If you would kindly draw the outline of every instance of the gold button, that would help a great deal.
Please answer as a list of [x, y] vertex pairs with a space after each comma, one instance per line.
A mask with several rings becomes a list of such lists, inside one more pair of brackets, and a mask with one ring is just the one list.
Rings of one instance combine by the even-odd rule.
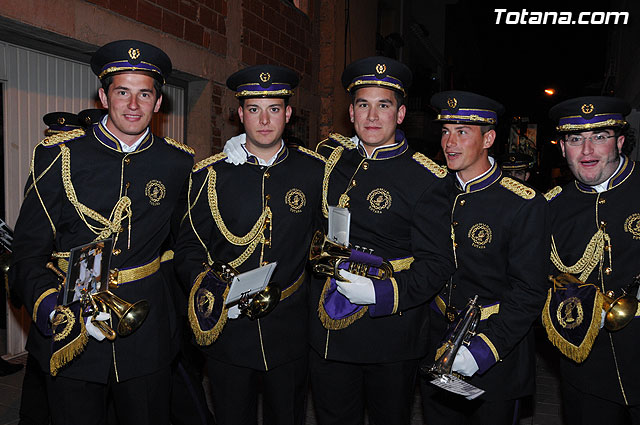
[[597, 202], [600, 204], [601, 204], [601, 205], [606, 203], [606, 199], [601, 199]]
[[460, 205], [462, 206], [466, 203], [466, 199], [465, 201], [464, 199], [460, 201]]
[[363, 170], [368, 170], [369, 166], [370, 165], [366, 162], [365, 161], [362, 165]]
[[262, 264], [262, 266], [264, 266], [270, 263], [266, 262], [268, 261], [263, 261]]
[[121, 253], [121, 249], [116, 248], [116, 250], [115, 248], [112, 252], [112, 254], [116, 256], [120, 254]]
[[349, 208], [350, 207], [350, 203], [348, 202], [345, 203], [345, 208]]
[[357, 183], [355, 179], [353, 181], [352, 179], [351, 186], [356, 186]]
[[600, 226], [602, 227], [606, 227], [606, 223], [607, 225], [606, 221], [602, 220], [604, 221], [600, 221]]
[[269, 172], [265, 172], [264, 175], [265, 178], [269, 178], [270, 177], [270, 173]]
[[266, 194], [265, 197], [266, 200], [270, 200], [271, 199], [271, 195], [270, 194]]
[[458, 226], [459, 223], [457, 221], [453, 221], [452, 225], [454, 226]]
[[126, 157], [124, 161], [126, 165], [130, 164], [131, 160], [130, 157]]
[[605, 274], [608, 275], [610, 275], [612, 273], [612, 269], [609, 267], [608, 266], [605, 270]]
[[458, 245], [458, 243], [454, 242], [453, 245], [455, 249]]
[[125, 188], [128, 189], [130, 186], [130, 182], [128, 182], [125, 184]]

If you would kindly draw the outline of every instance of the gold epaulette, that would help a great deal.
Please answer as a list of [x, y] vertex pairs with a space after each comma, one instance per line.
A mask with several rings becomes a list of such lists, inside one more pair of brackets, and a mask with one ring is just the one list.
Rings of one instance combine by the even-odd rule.
[[529, 187], [524, 184], [509, 177], [504, 177], [500, 182], [501, 185], [512, 192], [525, 199], [530, 200], [535, 197], [535, 190]]
[[329, 136], [330, 139], [336, 141], [346, 149], [351, 150], [355, 149], [357, 146], [351, 139], [338, 133], [330, 133]]
[[326, 163], [326, 158], [314, 151], [298, 145], [297, 150], [303, 153], [319, 160], [323, 162], [324, 163]]
[[219, 153], [202, 160], [195, 164], [192, 170], [193, 172], [197, 172], [209, 166], [227, 158], [227, 154], [223, 152]]
[[432, 160], [423, 154], [416, 151], [412, 157], [418, 163], [428, 170], [434, 175], [439, 178], [443, 178], [447, 176], [448, 172], [446, 167], [441, 166], [436, 163]]
[[195, 155], [195, 150], [190, 147], [169, 137], [165, 137], [164, 140], [166, 143], [183, 151], [193, 156]]
[[555, 186], [555, 187], [551, 189], [543, 195], [547, 201], [551, 201], [552, 200], [562, 192], [562, 187], [560, 186]]
[[55, 134], [47, 137], [40, 142], [41, 145], [47, 147], [55, 146], [81, 137], [85, 136], [85, 132], [84, 129], [73, 129], [75, 130], [66, 131]]

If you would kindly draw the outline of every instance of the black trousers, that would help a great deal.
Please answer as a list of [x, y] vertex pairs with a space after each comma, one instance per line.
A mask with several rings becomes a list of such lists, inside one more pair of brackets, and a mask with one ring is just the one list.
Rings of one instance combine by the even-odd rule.
[[21, 400], [19, 412], [20, 420], [19, 425], [48, 425], [50, 417], [49, 408], [46, 389], [47, 381], [51, 379], [49, 374], [42, 371], [35, 357], [29, 354], [27, 360], [22, 387]]
[[562, 381], [561, 386], [563, 417], [566, 425], [593, 425], [600, 424], [623, 425], [640, 425], [640, 405], [627, 406], [604, 399], [582, 392], [575, 387]]
[[171, 421], [172, 425], [211, 425], [216, 424], [207, 404], [203, 386], [203, 377], [202, 372], [204, 365], [204, 358], [202, 361], [198, 358], [199, 352], [194, 346], [192, 351], [191, 347], [185, 345], [174, 361], [172, 368], [171, 411]]
[[257, 418], [258, 395], [261, 389], [263, 394], [263, 424], [268, 425], [302, 425], [305, 421], [305, 401], [307, 389], [307, 358], [304, 357], [266, 371], [262, 371], [221, 362], [211, 358], [207, 358], [207, 366], [210, 383], [214, 414], [218, 425], [254, 425], [258, 423]]
[[108, 400], [112, 398], [118, 425], [169, 425], [171, 375], [171, 368], [168, 366], [155, 373], [121, 382], [116, 382], [115, 373], [111, 373], [107, 385], [62, 377], [51, 378], [48, 382], [47, 390], [53, 425], [102, 425], [107, 424]]
[[438, 425], [442, 424], [453, 425], [512, 425], [518, 423], [519, 404], [517, 399], [508, 400], [488, 401], [480, 399], [468, 400], [461, 396], [446, 391], [430, 384], [428, 380], [422, 379], [421, 386], [424, 420], [425, 425]]
[[311, 349], [310, 360], [310, 374], [312, 391], [318, 424], [323, 425], [363, 425], [365, 408], [371, 425], [406, 425], [410, 423], [411, 408], [414, 396], [418, 360], [410, 360], [390, 363], [372, 364], [349, 363], [327, 360]]

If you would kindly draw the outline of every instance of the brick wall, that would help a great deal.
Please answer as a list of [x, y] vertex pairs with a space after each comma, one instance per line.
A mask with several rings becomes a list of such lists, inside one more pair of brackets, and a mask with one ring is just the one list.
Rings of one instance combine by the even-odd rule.
[[228, 0], [95, 0], [86, 0], [89, 2], [110, 10], [118, 14], [150, 26], [184, 40], [205, 48], [217, 54], [227, 56], [227, 33], [225, 20], [227, 16], [227, 6]]
[[241, 41], [242, 47], [242, 62], [250, 65], [267, 63], [281, 65], [289, 67], [301, 74], [311, 75], [312, 69], [311, 53], [309, 47], [312, 37], [312, 25], [310, 17], [285, 0], [243, 0], [242, 9], [242, 15], [243, 29]]

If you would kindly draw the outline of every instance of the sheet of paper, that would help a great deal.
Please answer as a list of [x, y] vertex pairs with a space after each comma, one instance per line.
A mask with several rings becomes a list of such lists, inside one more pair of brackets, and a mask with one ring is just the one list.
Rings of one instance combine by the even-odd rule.
[[331, 241], [339, 244], [345, 247], [349, 245], [350, 215], [348, 208], [341, 208], [333, 206], [329, 206], [328, 209], [329, 213], [328, 220], [328, 237]]
[[273, 262], [261, 267], [236, 275], [231, 284], [225, 303], [227, 305], [233, 304], [237, 301], [244, 295], [251, 296], [262, 290], [268, 285], [277, 263]]
[[450, 392], [461, 395], [470, 400], [472, 400], [483, 394], [485, 391], [453, 375], [445, 375], [445, 376], [433, 379], [429, 382], [439, 387]]

